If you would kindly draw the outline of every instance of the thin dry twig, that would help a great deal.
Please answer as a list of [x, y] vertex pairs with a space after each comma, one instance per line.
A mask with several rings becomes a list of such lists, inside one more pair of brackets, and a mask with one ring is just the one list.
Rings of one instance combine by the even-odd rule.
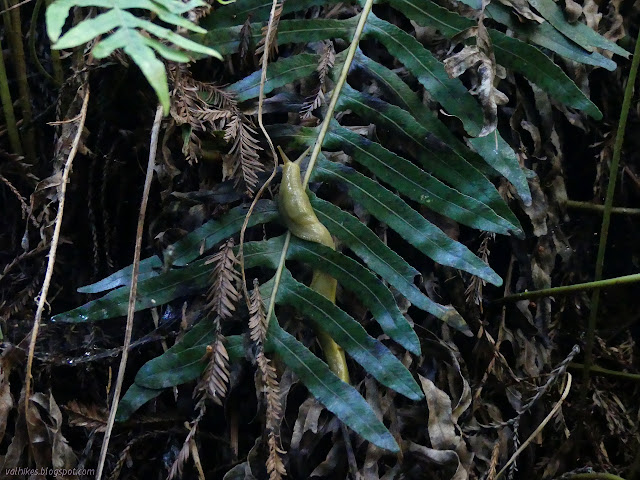
[[269, 41], [275, 40], [275, 36], [272, 32], [277, 26], [279, 16], [278, 9], [282, 10], [282, 5], [279, 0], [273, 0], [269, 20], [265, 34], [265, 38], [264, 53], [261, 60], [261, 76], [259, 92], [258, 115], [258, 124], [269, 145], [274, 161], [273, 169], [269, 177], [256, 194], [246, 215], [240, 234], [239, 256], [243, 292], [248, 307], [250, 307], [250, 296], [247, 287], [243, 251], [245, 234], [250, 217], [258, 201], [276, 176], [278, 164], [278, 157], [273, 142], [264, 125], [263, 120], [263, 110], [265, 94], [265, 87], [270, 48]]
[[90, 91], [88, 84], [86, 84], [82, 106], [78, 122], [78, 128], [72, 144], [71, 150], [67, 158], [63, 172], [59, 189], [59, 203], [56, 217], [54, 230], [49, 252], [47, 268], [41, 291], [38, 297], [38, 303], [31, 334], [27, 360], [25, 392], [25, 418], [28, 418], [28, 408], [30, 395], [31, 377], [35, 349], [40, 323], [46, 302], [55, 263], [57, 248], [59, 240], [64, 210], [66, 190], [66, 186], [69, 179], [73, 161], [77, 153], [85, 123]]
[[157, 108], [151, 134], [150, 149], [142, 200], [138, 220], [130, 290], [125, 335], [121, 360], [114, 390], [112, 404], [110, 410], [96, 475], [96, 480], [101, 480], [104, 468], [108, 446], [115, 419], [127, 361], [129, 348], [132, 334], [139, 269], [144, 224], [150, 188], [153, 175], [163, 108], [159, 104]]
[[544, 428], [557, 412], [568, 395], [572, 382], [572, 378], [571, 374], [567, 372], [567, 377], [566, 385], [561, 397], [547, 416], [514, 453], [505, 465], [495, 477], [496, 480], [499, 478], [533, 440]]

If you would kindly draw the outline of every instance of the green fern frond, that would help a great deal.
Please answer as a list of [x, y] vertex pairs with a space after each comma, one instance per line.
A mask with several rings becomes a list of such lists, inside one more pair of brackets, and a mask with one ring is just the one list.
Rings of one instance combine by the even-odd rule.
[[[194, 53], [212, 56], [221, 59], [221, 55], [214, 49], [195, 42], [149, 20], [135, 15], [128, 10], [133, 9], [143, 9], [158, 17], [163, 22], [195, 33], [204, 33], [205, 30], [181, 16], [197, 7], [208, 5], [200, 0], [192, 0], [185, 2], [174, 0], [56, 0], [47, 8], [46, 15], [47, 30], [54, 49], [66, 49], [76, 47], [98, 39], [92, 51], [94, 57], [99, 59], [107, 57], [117, 49], [122, 49], [141, 70], [149, 83], [155, 91], [166, 115], [170, 106], [168, 85], [165, 67], [157, 55], [173, 62], [189, 62]], [[107, 10], [92, 18], [83, 20], [62, 35], [62, 29], [73, 7], [95, 7]]]
[[[527, 173], [515, 152], [497, 130], [489, 136], [478, 137], [486, 125], [481, 104], [459, 79], [448, 76], [444, 63], [413, 36], [389, 22], [370, 13], [362, 34], [404, 67], [429, 96], [430, 108], [403, 78], [362, 51], [357, 51], [349, 68], [379, 87], [375, 98], [345, 84], [337, 97], [336, 112], [344, 112], [380, 129], [375, 139], [362, 135], [323, 112], [317, 98], [304, 112], [324, 119], [320, 127], [272, 124], [267, 127], [272, 138], [290, 150], [303, 150], [322, 139], [322, 151], [314, 157], [306, 171], [311, 181], [334, 186], [423, 255], [438, 263], [465, 271], [497, 286], [503, 281], [489, 265], [427, 220], [421, 211], [426, 208], [464, 225], [487, 232], [523, 236], [523, 228], [491, 181], [499, 174], [509, 180], [524, 205], [531, 204]], [[278, 273], [259, 288], [262, 299], [271, 299], [270, 311], [281, 305], [290, 307], [330, 334], [364, 370], [381, 383], [413, 400], [423, 396], [411, 375], [385, 345], [370, 335], [349, 313], [296, 280], [284, 262], [296, 261], [327, 273], [355, 296], [388, 337], [412, 353], [420, 353], [420, 340], [396, 305], [391, 287], [417, 307], [469, 336], [469, 328], [454, 307], [438, 304], [422, 292], [414, 282], [420, 272], [355, 216], [309, 192], [311, 203], [319, 220], [358, 260], [316, 244], [283, 236], [244, 244], [244, 268]], [[492, 3], [486, 10], [487, 34], [497, 63], [524, 76], [559, 103], [597, 119], [601, 112], [554, 61], [550, 52], [589, 65], [613, 69], [616, 63], [595, 51], [597, 47], [627, 57], [627, 52], [583, 25], [571, 25], [558, 15], [558, 8], [552, 0], [530, 1], [537, 12], [529, 16], [538, 20], [521, 24], [507, 6]], [[357, 433], [382, 448], [397, 450], [397, 443], [354, 388], [339, 380], [319, 358], [279, 326], [274, 314], [270, 319], [264, 350], [274, 353], [295, 372], [313, 395]], [[163, 272], [160, 259], [155, 256], [140, 263], [138, 311], [205, 290], [208, 278], [207, 259], [198, 256], [239, 231], [247, 208], [238, 206], [221, 219], [207, 223], [175, 245], [175, 268]], [[164, 388], [196, 378], [205, 366], [196, 357], [212, 334], [201, 321], [174, 348], [144, 365], [121, 403], [120, 418], [125, 418]], [[238, 53], [249, 34], [254, 45], [259, 42], [272, 0], [244, 0], [217, 10], [202, 22], [207, 31], [193, 37], [225, 54]], [[334, 19], [300, 19], [295, 14], [339, 0], [302, 0], [284, 3], [276, 41], [279, 46], [341, 40], [351, 42], [361, 17]], [[130, 266], [80, 291], [94, 293], [117, 288], [103, 297], [53, 318], [59, 321], [80, 323], [124, 315], [131, 275]], [[445, 37], [456, 40], [477, 21], [445, 9], [430, 0], [382, 0], [420, 26], [435, 28]], [[316, 79], [323, 56], [309, 53], [294, 53], [269, 64], [264, 92], [268, 95], [292, 87], [309, 78]], [[253, 111], [258, 98], [260, 70], [225, 88], [245, 111]], [[259, 201], [248, 226], [279, 221], [278, 209], [270, 201]], [[332, 57], [333, 68], [324, 72], [320, 87], [328, 90], [349, 57], [343, 51]], [[442, 111], [461, 120], [462, 135], [455, 134], [437, 115]], [[346, 154], [354, 165], [331, 160], [335, 151]], [[480, 1], [466, 0], [466, 4], [480, 9]], [[229, 354], [233, 356], [230, 337]]]

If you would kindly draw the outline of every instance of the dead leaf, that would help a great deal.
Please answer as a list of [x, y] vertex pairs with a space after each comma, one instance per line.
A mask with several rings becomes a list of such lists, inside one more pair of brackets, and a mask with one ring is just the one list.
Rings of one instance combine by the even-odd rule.
[[7, 424], [8, 416], [14, 405], [13, 398], [10, 391], [9, 377], [11, 370], [11, 364], [7, 358], [7, 353], [9, 349], [5, 350], [0, 358], [0, 443], [3, 440]]
[[473, 87], [469, 92], [477, 96], [482, 106], [484, 117], [484, 125], [478, 136], [482, 137], [490, 134], [496, 129], [498, 120], [497, 115], [497, 106], [508, 103], [508, 98], [493, 85], [496, 80], [497, 67], [490, 39], [486, 29], [481, 20], [476, 28], [468, 30], [469, 34], [476, 37], [476, 45], [466, 46], [458, 53], [448, 58], [444, 62], [445, 69], [451, 78], [457, 78], [468, 70], [473, 72], [472, 83]]
[[454, 474], [450, 480], [466, 480], [469, 478], [468, 473], [463, 466], [457, 453], [452, 450], [438, 450], [430, 448], [411, 442], [406, 442], [407, 444], [404, 450], [426, 460], [430, 463], [440, 466], [455, 466], [456, 469]]
[[84, 405], [80, 404], [74, 400], [74, 401], [69, 402], [65, 408], [69, 414], [69, 424], [72, 426], [82, 427], [90, 429], [95, 429], [96, 432], [105, 432], [108, 413], [104, 409], [94, 405]]
[[455, 448], [459, 442], [455, 430], [455, 426], [452, 417], [452, 413], [451, 400], [447, 394], [439, 388], [429, 379], [419, 375], [422, 388], [425, 395], [429, 411], [429, 423], [428, 431], [432, 447], [439, 450], [446, 449]]
[[49, 467], [56, 469], [73, 469], [77, 463], [77, 458], [61, 432], [62, 420], [62, 414], [55, 400], [51, 394], [36, 393], [31, 397], [26, 422], [32, 453], [38, 468]]
[[513, 13], [517, 15], [524, 24], [524, 19], [534, 21], [538, 23], [543, 23], [545, 22], [544, 18], [540, 17], [531, 10], [529, 3], [525, 0], [500, 0], [500, 4], [501, 3], [505, 5], [514, 9]]

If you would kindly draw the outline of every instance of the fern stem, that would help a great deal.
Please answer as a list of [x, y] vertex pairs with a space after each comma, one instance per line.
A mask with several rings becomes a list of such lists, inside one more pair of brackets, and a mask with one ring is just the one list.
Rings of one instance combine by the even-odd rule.
[[107, 423], [103, 440], [95, 480], [101, 480], [104, 468], [109, 443], [118, 407], [120, 394], [124, 378], [131, 341], [138, 283], [140, 260], [145, 219], [149, 194], [153, 176], [157, 151], [159, 133], [163, 114], [163, 105], [158, 105], [156, 111], [151, 133], [149, 156], [140, 208], [138, 218], [130, 287], [127, 314], [127, 320], [121, 358], [119, 366]]
[[621, 477], [613, 474], [607, 473], [597, 473], [594, 472], [590, 473], [582, 473], [570, 474], [564, 478], [572, 480], [625, 480]]
[[[602, 213], [605, 209], [605, 205], [600, 205], [588, 202], [584, 202], [571, 200], [567, 200], [565, 204], [567, 208], [570, 208], [578, 210], [590, 211], [598, 213]], [[611, 207], [611, 213], [614, 214], [630, 215], [631, 216], [636, 215], [640, 215], [640, 208], [616, 207]]]
[[[635, 81], [640, 61], [640, 33], [637, 38], [631, 67], [624, 95], [616, 137], [612, 161], [610, 166], [609, 179], [604, 208], [599, 246], [597, 255], [594, 281], [601, 281], [612, 208], [619, 164], [624, 138], [627, 120], [633, 95]], [[586, 403], [589, 385], [590, 369], [593, 363], [593, 349], [600, 294], [600, 289], [595, 289], [591, 301], [591, 307], [587, 330], [581, 398]]]
[[640, 282], [640, 273], [608, 279], [576, 284], [531, 291], [523, 292], [506, 296], [498, 299], [493, 302], [497, 304], [509, 302], [513, 302], [527, 299], [570, 294], [575, 292], [595, 290], [599, 289]]
[[[600, 374], [606, 376], [610, 376], [633, 381], [640, 381], [640, 374], [636, 374], [607, 369], [596, 365], [592, 365], [590, 369], [592, 373]], [[569, 364], [569, 368], [578, 369], [584, 369], [584, 365], [579, 363], [573, 362]]]
[[[50, 48], [50, 52], [53, 72], [53, 76], [58, 85], [62, 85], [64, 81], [64, 73], [59, 49], [58, 51]], [[44, 0], [48, 9], [53, 0]]]
[[8, 37], [13, 59], [20, 98], [19, 97], [24, 128], [23, 143], [24, 149], [28, 162], [34, 165], [36, 161], [35, 144], [32, 121], [32, 112], [29, 87], [27, 77], [27, 72], [24, 48], [22, 41], [23, 36], [22, 32], [20, 10], [18, 6], [14, 4], [14, 1], [4, 0], [5, 11], [4, 16], [5, 27], [8, 33]]
[[[313, 149], [303, 182], [303, 188], [307, 186], [310, 177], [316, 161], [320, 153], [323, 141], [330, 125], [341, 90], [344, 85], [362, 33], [373, 4], [375, 0], [366, 0], [365, 4], [352, 40], [339, 78], [334, 88], [330, 102], [317, 139]], [[269, 321], [274, 311], [276, 298], [285, 262], [291, 235], [288, 230], [285, 240], [277, 270], [274, 279], [274, 284], [268, 307], [267, 316], [267, 321]]]
[[[250, 307], [250, 297], [247, 286], [244, 259], [244, 239], [249, 220], [258, 201], [275, 177], [278, 165], [278, 157], [271, 138], [263, 123], [263, 109], [265, 94], [265, 86], [267, 78], [267, 71], [269, 56], [270, 45], [268, 45], [269, 39], [272, 38], [271, 32], [274, 27], [274, 23], [279, 0], [273, 0], [268, 23], [265, 39], [264, 52], [262, 57], [261, 76], [259, 90], [258, 113], [258, 124], [269, 145], [274, 161], [273, 169], [269, 177], [262, 186], [254, 197], [243, 223], [240, 234], [239, 257], [243, 294], [248, 308]], [[277, 284], [281, 277], [284, 261], [281, 257], [281, 262], [278, 267], [276, 274]], [[286, 258], [286, 254], [291, 236], [287, 231], [283, 252]], [[267, 316], [267, 326], [273, 310], [270, 304]]]
[[18, 155], [22, 155], [23, 152], [14, 112], [10, 89], [9, 90], [8, 78], [5, 65], [2, 47], [0, 42], [0, 101], [1, 101], [8, 133], [9, 140], [12, 152]]
[[333, 91], [327, 110], [312, 152], [303, 182], [303, 189], [307, 186], [314, 167], [321, 150], [324, 139], [328, 131], [342, 89], [345, 83], [363, 31], [374, 1], [372, 0], [366, 0], [357, 26], [338, 80], [335, 85]]
[[37, 0], [34, 6], [31, 18], [31, 23], [29, 31], [29, 42], [28, 40], [30, 54], [37, 70], [50, 82], [54, 85], [58, 87], [61, 85], [44, 67], [41, 63], [37, 55], [36, 44], [36, 37], [35, 33], [39, 14], [43, 0]]

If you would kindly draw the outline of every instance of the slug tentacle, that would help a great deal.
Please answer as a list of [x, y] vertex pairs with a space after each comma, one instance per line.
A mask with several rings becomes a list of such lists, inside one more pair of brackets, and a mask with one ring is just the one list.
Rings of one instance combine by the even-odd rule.
[[[279, 151], [283, 158], [283, 172], [278, 201], [279, 210], [284, 221], [291, 234], [299, 238], [324, 245], [335, 250], [335, 244], [328, 230], [318, 219], [302, 185], [298, 161], [306, 156], [308, 148], [296, 162], [290, 161], [282, 149], [278, 146]], [[320, 330], [315, 331], [330, 369], [343, 381], [349, 383], [349, 375], [344, 351], [327, 333]], [[335, 304], [337, 280], [325, 273], [315, 270], [310, 288], [322, 295]]]

